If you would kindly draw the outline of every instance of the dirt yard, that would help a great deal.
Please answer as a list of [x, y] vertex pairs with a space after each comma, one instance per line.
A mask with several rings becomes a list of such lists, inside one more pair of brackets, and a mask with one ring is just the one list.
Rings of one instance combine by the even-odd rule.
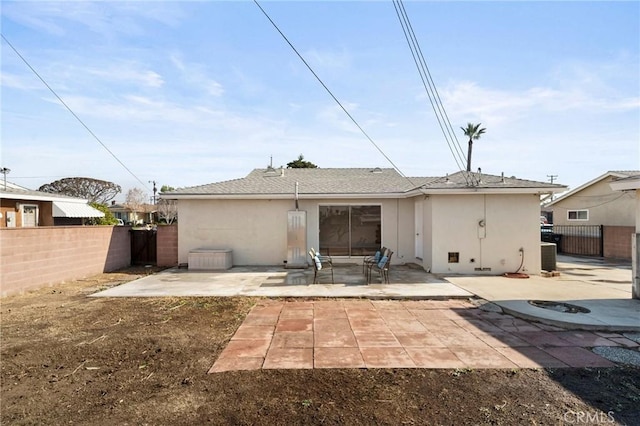
[[132, 269], [121, 272], [101, 275], [1, 300], [1, 424], [171, 425], [214, 424], [410, 424], [449, 425], [478, 424], [510, 425], [573, 424], [640, 424], [640, 368], [531, 370], [284, 370], [206, 374], [257, 299], [236, 297], [124, 299], [90, 298], [86, 295], [154, 272], [149, 269]]

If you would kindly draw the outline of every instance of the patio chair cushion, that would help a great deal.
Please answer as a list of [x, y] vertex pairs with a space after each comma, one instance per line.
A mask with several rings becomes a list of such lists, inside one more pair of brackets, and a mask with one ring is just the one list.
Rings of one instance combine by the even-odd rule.
[[379, 250], [375, 252], [374, 259], [376, 263], [379, 262], [381, 256], [381, 252]]
[[377, 264], [378, 268], [382, 269], [386, 264], [388, 260], [388, 256], [383, 256]]
[[321, 270], [322, 268], [322, 264], [320, 260], [318, 255], [317, 254], [314, 258], [314, 260], [316, 267], [317, 270]]

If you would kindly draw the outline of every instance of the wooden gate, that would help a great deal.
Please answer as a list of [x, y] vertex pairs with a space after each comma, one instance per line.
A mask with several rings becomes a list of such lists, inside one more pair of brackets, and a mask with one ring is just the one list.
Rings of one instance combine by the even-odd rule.
[[131, 236], [131, 265], [150, 264], [156, 265], [157, 261], [157, 230], [135, 229], [130, 230]]

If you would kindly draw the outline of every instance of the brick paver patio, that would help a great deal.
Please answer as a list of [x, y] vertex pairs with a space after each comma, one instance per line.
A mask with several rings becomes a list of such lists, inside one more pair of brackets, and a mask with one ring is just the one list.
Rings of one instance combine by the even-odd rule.
[[354, 300], [288, 301], [264, 300], [253, 308], [212, 367], [210, 373], [234, 370], [276, 369], [347, 368], [517, 368], [608, 367], [614, 364], [588, 350], [594, 346], [639, 346], [617, 333], [569, 331], [556, 327], [528, 322], [508, 315], [481, 310], [465, 300], [441, 300], [399, 301], [354, 299]]

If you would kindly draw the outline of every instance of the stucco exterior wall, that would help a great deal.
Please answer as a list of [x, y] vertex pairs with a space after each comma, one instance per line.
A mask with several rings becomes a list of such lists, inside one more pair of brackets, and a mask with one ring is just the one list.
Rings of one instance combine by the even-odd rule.
[[[560, 201], [549, 208], [553, 211], [553, 223], [560, 225], [598, 225], [621, 226], [635, 226], [635, 217], [634, 210], [636, 202], [632, 192], [612, 191], [610, 184], [614, 178], [608, 177]], [[584, 210], [588, 210], [589, 220], [567, 220], [567, 210]]]
[[[541, 262], [539, 228], [539, 197], [532, 195], [479, 195], [432, 195], [425, 202], [425, 230], [431, 228], [431, 234], [425, 237], [425, 253], [424, 268], [430, 268], [435, 273], [477, 273], [498, 274], [517, 271], [520, 266], [523, 257], [518, 249], [523, 248], [524, 258], [521, 271], [539, 275]], [[449, 263], [448, 253], [459, 253], [459, 263]], [[480, 221], [484, 221], [484, 226], [480, 226]]]
[[[287, 211], [295, 209], [294, 200], [180, 200], [178, 204], [180, 223], [178, 230], [179, 246], [178, 251], [179, 263], [187, 263], [189, 251], [200, 248], [233, 249], [233, 265], [281, 265], [287, 257]], [[396, 200], [360, 199], [356, 200], [334, 199], [325, 200], [299, 200], [299, 209], [307, 211], [307, 249], [311, 247], [319, 249], [319, 205], [382, 205], [382, 244], [395, 251], [391, 262], [396, 263], [415, 262], [413, 229], [414, 223], [413, 200]], [[354, 262], [353, 258], [337, 257], [333, 260], [337, 262]]]
[[634, 226], [635, 226], [636, 233], [640, 233], [640, 189], [636, 189], [635, 192], [636, 205], [635, 210], [635, 222]]

